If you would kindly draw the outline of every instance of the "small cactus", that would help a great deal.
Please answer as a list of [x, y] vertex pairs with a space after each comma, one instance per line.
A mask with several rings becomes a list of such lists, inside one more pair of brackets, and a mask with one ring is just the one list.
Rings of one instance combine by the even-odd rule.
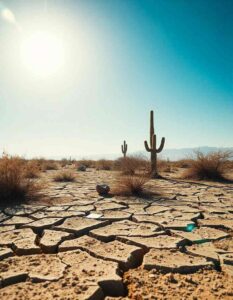
[[151, 153], [151, 178], [158, 178], [160, 177], [157, 170], [157, 154], [161, 152], [163, 150], [165, 142], [165, 138], [163, 137], [160, 144], [159, 148], [157, 148], [156, 134], [154, 134], [154, 114], [152, 110], [150, 113], [150, 148], [148, 145], [147, 141], [144, 141], [145, 147], [147, 151]]
[[127, 149], [128, 146], [127, 145], [125, 140], [122, 146], [121, 144], [121, 149], [124, 157], [126, 157]]

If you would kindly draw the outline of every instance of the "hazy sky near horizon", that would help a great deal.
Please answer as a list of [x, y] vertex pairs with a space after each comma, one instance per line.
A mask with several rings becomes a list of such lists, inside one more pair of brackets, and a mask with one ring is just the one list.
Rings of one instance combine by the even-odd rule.
[[[36, 156], [81, 156], [85, 157], [95, 154], [120, 153], [120, 146], [124, 139], [128, 142], [128, 153], [144, 149], [143, 141], [149, 137], [149, 112], [152, 108], [155, 112], [155, 128], [158, 138], [166, 137], [165, 148], [175, 148], [204, 146], [233, 147], [233, 38], [232, 34], [233, 22], [233, 1], [229, 0], [91, 0], [50, 0], [44, 1], [9, 0], [0, 2], [0, 10], [8, 9], [13, 15], [5, 14], [0, 20], [0, 150], [29, 157]], [[49, 33], [62, 43], [62, 55], [54, 73], [37, 74], [30, 64], [40, 67], [40, 63], [26, 60], [27, 66], [22, 60], [22, 42], [38, 31]]]

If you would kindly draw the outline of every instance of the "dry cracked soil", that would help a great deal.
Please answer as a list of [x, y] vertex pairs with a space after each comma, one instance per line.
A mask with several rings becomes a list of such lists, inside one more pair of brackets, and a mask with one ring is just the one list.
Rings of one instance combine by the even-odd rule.
[[148, 189], [160, 194], [147, 199], [132, 197], [115, 197], [103, 198], [95, 192], [95, 184], [103, 182], [112, 185], [116, 174], [111, 171], [97, 171], [89, 168], [86, 172], [76, 172], [76, 181], [72, 183], [57, 183], [52, 180], [57, 171], [46, 171], [39, 180], [43, 183], [43, 193], [51, 199], [31, 204], [5, 207], [0, 208], [0, 300], [55, 299], [62, 300], [75, 299], [79, 300], [124, 299], [233, 299], [233, 184], [186, 182], [175, 179], [150, 180], [147, 185]]

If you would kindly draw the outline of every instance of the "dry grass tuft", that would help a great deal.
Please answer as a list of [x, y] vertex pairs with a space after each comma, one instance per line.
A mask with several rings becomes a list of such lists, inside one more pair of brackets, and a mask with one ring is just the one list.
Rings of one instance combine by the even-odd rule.
[[42, 171], [54, 170], [58, 170], [58, 166], [56, 162], [52, 160], [45, 160], [42, 162], [41, 169], [42, 167]]
[[62, 158], [59, 162], [61, 167], [65, 167], [73, 164], [74, 163], [76, 162], [70, 158], [69, 159], [65, 158]]
[[31, 179], [25, 178], [25, 161], [17, 157], [11, 157], [7, 155], [3, 155], [0, 161], [0, 205], [8, 205], [25, 202], [35, 199], [38, 195], [37, 193], [39, 190], [39, 186], [34, 183]]
[[91, 160], [84, 159], [77, 161], [76, 166], [77, 167], [81, 165], [83, 165], [87, 168], [95, 168], [96, 166], [96, 162], [95, 160]]
[[101, 159], [97, 161], [96, 160], [96, 165], [95, 163], [96, 169], [101, 170], [112, 170], [113, 166], [113, 161], [111, 160]]
[[121, 177], [118, 181], [116, 185], [113, 189], [113, 194], [121, 196], [135, 196], [142, 197], [148, 195], [148, 193], [145, 189], [145, 185], [149, 180], [150, 178], [144, 174], [140, 174], [142, 175], [132, 176], [130, 175]]
[[133, 175], [138, 171], [143, 171], [144, 173], [149, 172], [150, 168], [150, 164], [148, 160], [144, 158], [136, 156], [130, 156], [128, 157], [123, 157], [116, 160], [115, 159], [114, 165], [114, 169], [117, 170], [121, 171], [123, 175]]
[[33, 160], [26, 162], [24, 168], [24, 174], [25, 178], [29, 178], [34, 179], [39, 177], [40, 168], [37, 162]]
[[73, 182], [75, 181], [75, 177], [72, 173], [67, 171], [62, 171], [64, 172], [61, 172], [58, 174], [54, 176], [53, 180], [56, 182]]
[[187, 179], [204, 180], [223, 181], [228, 180], [224, 177], [226, 169], [227, 163], [229, 160], [233, 155], [233, 153], [229, 151], [222, 151], [214, 152], [207, 154], [203, 154], [202, 152], [198, 151], [196, 152], [195, 153], [195, 159], [191, 159], [189, 168], [184, 172], [183, 177]]
[[173, 166], [177, 168], [188, 168], [190, 167], [192, 163], [192, 159], [183, 159], [173, 162]]

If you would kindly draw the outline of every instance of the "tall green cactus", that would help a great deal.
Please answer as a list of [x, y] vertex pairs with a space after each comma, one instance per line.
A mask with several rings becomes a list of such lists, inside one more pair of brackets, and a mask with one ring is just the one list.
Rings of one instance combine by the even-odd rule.
[[148, 145], [147, 141], [144, 141], [145, 147], [147, 151], [151, 153], [151, 178], [156, 178], [160, 177], [157, 170], [157, 154], [161, 152], [163, 150], [165, 142], [165, 138], [163, 137], [160, 145], [158, 149], [157, 147], [156, 134], [154, 134], [154, 114], [152, 110], [150, 113], [150, 148]]
[[125, 140], [122, 146], [121, 144], [121, 149], [124, 157], [126, 157], [127, 149], [128, 146], [127, 145]]

